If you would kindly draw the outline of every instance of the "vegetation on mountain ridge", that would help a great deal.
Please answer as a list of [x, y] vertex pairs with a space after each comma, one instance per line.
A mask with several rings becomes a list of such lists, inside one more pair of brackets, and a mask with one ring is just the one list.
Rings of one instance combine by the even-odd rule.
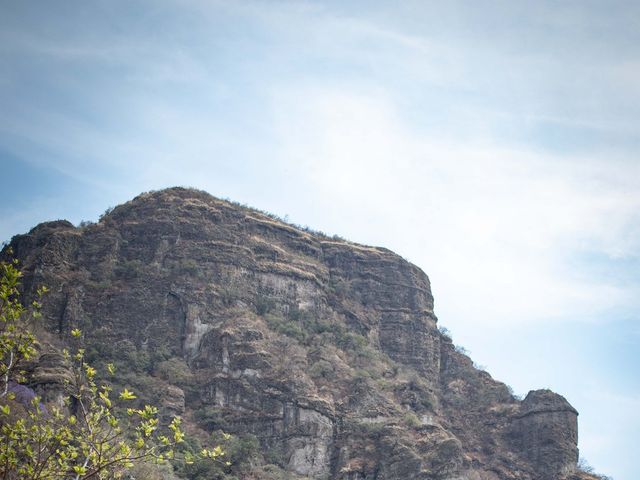
[[[175, 458], [175, 453], [185, 437], [179, 417], [174, 417], [165, 425], [161, 425], [158, 408], [147, 404], [137, 409], [134, 402], [136, 395], [124, 386], [114, 398], [113, 389], [85, 359], [85, 350], [76, 345], [73, 351], [64, 348], [61, 353], [67, 368], [64, 384], [67, 395], [45, 405], [33, 390], [23, 385], [26, 380], [24, 365], [38, 355], [39, 344], [32, 330], [34, 323], [40, 316], [41, 301], [34, 300], [28, 308], [21, 304], [19, 282], [22, 275], [15, 262], [0, 261], [0, 475], [3, 480], [37, 480], [122, 478], [129, 469], [144, 462], [152, 461], [158, 465]], [[212, 449], [199, 448], [195, 454], [188, 451], [180, 460], [184, 468], [202, 458], [217, 466], [226, 453], [219, 445]], [[70, 331], [71, 344], [76, 344], [82, 332], [77, 328]], [[109, 377], [116, 377], [116, 367], [108, 363], [106, 369]], [[48, 290], [41, 286], [38, 291], [39, 298]], [[223, 433], [221, 440], [226, 441], [231, 437]]]

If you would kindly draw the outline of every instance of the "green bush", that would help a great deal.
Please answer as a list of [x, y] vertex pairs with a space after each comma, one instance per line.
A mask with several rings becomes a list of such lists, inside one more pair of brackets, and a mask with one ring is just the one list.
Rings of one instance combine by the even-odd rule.
[[168, 382], [181, 387], [187, 386], [192, 384], [194, 380], [193, 374], [184, 359], [176, 357], [172, 357], [156, 364], [154, 370], [157, 376]]
[[407, 427], [412, 428], [416, 428], [420, 426], [421, 425], [421, 421], [420, 420], [415, 413], [411, 412], [406, 412], [403, 416], [403, 422]]
[[308, 334], [303, 328], [303, 327], [299, 322], [291, 320], [275, 314], [268, 313], [264, 317], [270, 329], [281, 334], [295, 339], [299, 342], [304, 344], [307, 340]]
[[336, 345], [340, 348], [346, 351], [362, 352], [368, 344], [368, 340], [364, 337], [356, 333], [350, 332], [343, 328], [336, 331], [335, 333], [336, 341]]
[[258, 315], [263, 316], [271, 311], [275, 308], [276, 304], [275, 300], [263, 294], [258, 294], [254, 301], [255, 308]]
[[309, 373], [312, 378], [328, 378], [332, 377], [334, 373], [334, 369], [333, 365], [329, 362], [322, 359], [312, 365], [309, 370]]
[[197, 422], [203, 427], [208, 430], [212, 430], [219, 429], [224, 423], [224, 419], [223, 414], [220, 408], [213, 406], [205, 406], [195, 411], [194, 415]]
[[[179, 476], [191, 480], [235, 480], [246, 478], [255, 465], [263, 462], [260, 444], [256, 436], [250, 434], [234, 435], [230, 436], [219, 429], [211, 433], [210, 442], [223, 445], [225, 453], [224, 458], [226, 462], [212, 462], [205, 458], [196, 458], [190, 464], [180, 460], [174, 462], [174, 469]], [[195, 439], [190, 439], [184, 443], [184, 454], [196, 454], [201, 448], [201, 443]]]

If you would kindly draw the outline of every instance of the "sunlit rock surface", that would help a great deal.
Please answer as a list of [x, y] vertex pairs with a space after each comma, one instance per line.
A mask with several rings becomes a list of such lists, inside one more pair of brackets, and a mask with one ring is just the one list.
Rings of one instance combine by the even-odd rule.
[[[31, 297], [39, 284], [51, 287], [43, 310], [47, 331], [65, 341], [71, 328], [81, 328], [89, 356], [96, 362], [116, 361], [125, 379], [170, 415], [181, 414], [187, 423], [207, 432], [220, 429], [239, 435], [255, 434], [268, 461], [298, 475], [316, 479], [368, 480], [387, 479], [547, 480], [591, 478], [575, 472], [577, 457], [577, 413], [564, 398], [549, 391], [533, 391], [522, 401], [512, 396], [508, 387], [481, 371], [437, 329], [429, 280], [421, 270], [387, 249], [359, 245], [289, 225], [271, 216], [194, 190], [175, 188], [141, 195], [107, 214], [97, 223], [78, 228], [65, 221], [43, 223], [10, 243], [25, 272], [25, 293]], [[37, 390], [61, 381], [66, 373], [59, 358], [44, 352], [32, 378]]]

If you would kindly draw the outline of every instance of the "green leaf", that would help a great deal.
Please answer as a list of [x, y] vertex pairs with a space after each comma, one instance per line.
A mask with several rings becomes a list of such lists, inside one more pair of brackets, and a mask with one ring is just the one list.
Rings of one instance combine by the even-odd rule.
[[127, 389], [128, 388], [124, 388], [124, 390], [120, 393], [119, 398], [123, 400], [131, 400], [137, 398], [135, 394]]

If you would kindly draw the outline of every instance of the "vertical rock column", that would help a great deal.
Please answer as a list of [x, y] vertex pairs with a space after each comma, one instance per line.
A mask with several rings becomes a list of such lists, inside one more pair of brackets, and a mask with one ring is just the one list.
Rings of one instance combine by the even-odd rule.
[[537, 471], [540, 480], [554, 480], [573, 471], [576, 467], [578, 458], [577, 439], [577, 412], [568, 402], [565, 398], [549, 390], [538, 390], [529, 392], [522, 404], [521, 412], [513, 421], [513, 434], [516, 445], [524, 457], [528, 459]]

